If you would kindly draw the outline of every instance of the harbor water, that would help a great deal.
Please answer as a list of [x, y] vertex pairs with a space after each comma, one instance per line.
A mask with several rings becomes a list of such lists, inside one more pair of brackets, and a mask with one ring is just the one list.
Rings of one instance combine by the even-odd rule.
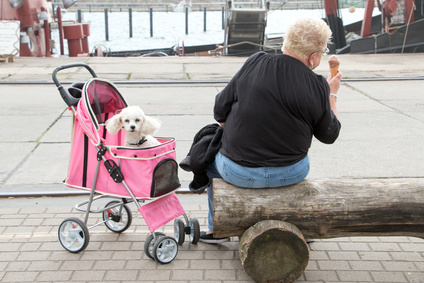
[[[105, 12], [82, 12], [82, 22], [90, 23], [90, 34], [89, 39], [90, 53], [99, 43], [104, 48], [113, 52], [166, 48], [171, 48], [177, 45], [193, 46], [211, 44], [222, 44], [224, 40], [223, 20], [222, 11], [206, 11], [206, 22], [203, 11], [192, 11], [188, 13], [186, 33], [186, 14], [181, 12], [152, 12], [152, 27], [149, 12], [132, 12], [132, 37], [130, 37], [129, 11], [122, 12], [108, 12], [108, 40], [106, 40]], [[288, 25], [296, 18], [308, 16], [308, 17], [325, 18], [325, 11], [321, 9], [311, 9], [307, 10], [272, 10], [268, 12], [267, 19], [266, 36], [271, 37], [282, 36]], [[347, 9], [341, 9], [341, 17], [345, 25], [362, 20], [364, 15], [364, 8], [357, 8], [353, 13]], [[77, 12], [65, 12], [62, 17], [66, 22], [77, 20]], [[53, 30], [52, 36], [56, 43], [56, 53], [59, 54], [59, 35], [57, 30]], [[66, 40], [64, 40], [65, 56], [68, 49]], [[372, 16], [377, 15], [381, 12], [375, 9]]]

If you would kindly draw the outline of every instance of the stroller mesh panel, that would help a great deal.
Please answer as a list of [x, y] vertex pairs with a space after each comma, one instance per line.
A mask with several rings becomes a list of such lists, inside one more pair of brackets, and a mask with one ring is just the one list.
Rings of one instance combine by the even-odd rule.
[[178, 167], [176, 161], [172, 159], [165, 159], [158, 163], [153, 173], [153, 178], [152, 189], [150, 197], [158, 197], [168, 193], [180, 187], [180, 184], [178, 176]]

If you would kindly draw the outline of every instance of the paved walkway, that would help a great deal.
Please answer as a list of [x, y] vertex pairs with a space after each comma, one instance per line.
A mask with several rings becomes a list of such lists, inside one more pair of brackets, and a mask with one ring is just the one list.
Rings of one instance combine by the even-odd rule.
[[[238, 256], [238, 239], [222, 245], [191, 244], [185, 243], [180, 248], [177, 258], [170, 264], [160, 265], [146, 258], [143, 251], [144, 240], [148, 230], [141, 216], [131, 204], [134, 220], [129, 230], [120, 235], [108, 231], [103, 225], [90, 230], [90, 241], [87, 250], [79, 254], [71, 254], [62, 248], [57, 237], [58, 225], [67, 217], [83, 217], [72, 207], [84, 197], [51, 197], [56, 194], [76, 192], [61, 184], [66, 175], [69, 154], [71, 117], [51, 80], [51, 72], [55, 67], [71, 62], [82, 61], [87, 63], [102, 77], [114, 81], [128, 103], [141, 105], [149, 115], [158, 117], [164, 122], [159, 135], [177, 137], [177, 162], [186, 155], [194, 135], [204, 124], [213, 122], [212, 109], [214, 96], [240, 67], [246, 58], [182, 58], [163, 58], [16, 58], [14, 63], [0, 64], [0, 121], [2, 128], [0, 139], [0, 159], [2, 163], [0, 171], [0, 218], [0, 282], [251, 282], [241, 266]], [[344, 55], [340, 58], [344, 79], [338, 100], [339, 112], [343, 127], [340, 138], [333, 146], [323, 145], [314, 140], [310, 153], [312, 168], [309, 178], [363, 178], [399, 180], [423, 178], [424, 98], [422, 88], [424, 54], [403, 55]], [[311, 257], [305, 273], [296, 282], [424, 282], [424, 240], [408, 237], [352, 237], [317, 241], [310, 245]], [[181, 193], [179, 197], [189, 216], [198, 218], [202, 227], [206, 226], [206, 196]], [[78, 69], [63, 72], [59, 78], [64, 83], [87, 80], [86, 71]], [[180, 169], [180, 177], [185, 191], [192, 176]], [[324, 75], [329, 72], [325, 61], [316, 71]], [[172, 222], [161, 229], [169, 235], [173, 234]], [[102, 217], [94, 214], [90, 224]], [[29, 194], [36, 197], [20, 197]]]

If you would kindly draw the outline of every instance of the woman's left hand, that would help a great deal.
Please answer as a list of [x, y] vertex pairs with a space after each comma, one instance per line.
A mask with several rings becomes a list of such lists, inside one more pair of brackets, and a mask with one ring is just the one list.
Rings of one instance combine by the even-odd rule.
[[336, 75], [333, 78], [330, 73], [327, 78], [327, 81], [330, 87], [330, 93], [337, 94], [338, 91], [340, 86], [340, 82], [341, 80], [342, 74], [340, 70], [338, 70]]

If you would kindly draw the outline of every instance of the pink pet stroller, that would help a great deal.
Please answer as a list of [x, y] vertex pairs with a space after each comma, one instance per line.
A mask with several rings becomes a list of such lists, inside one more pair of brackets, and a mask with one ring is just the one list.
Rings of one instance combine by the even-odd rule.
[[[132, 215], [127, 203], [134, 202], [142, 215], [151, 233], [146, 238], [144, 250], [148, 257], [162, 263], [169, 263], [176, 257], [179, 245], [183, 244], [186, 233], [195, 245], [201, 236], [198, 219], [187, 217], [175, 193], [180, 186], [177, 172], [176, 151], [176, 142], [174, 138], [157, 138], [161, 144], [157, 146], [146, 148], [131, 148], [125, 146], [125, 130], [113, 136], [105, 130], [105, 122], [116, 113], [127, 106], [126, 102], [113, 84], [106, 80], [97, 78], [95, 73], [87, 64], [77, 63], [58, 67], [53, 72], [52, 76], [62, 98], [72, 111], [74, 119], [71, 151], [66, 185], [70, 187], [90, 191], [89, 199], [77, 204], [74, 208], [85, 213], [84, 221], [73, 217], [65, 219], [60, 225], [58, 232], [59, 241], [66, 250], [75, 253], [85, 250], [89, 242], [88, 230], [103, 223], [113, 232], [120, 233], [128, 229], [132, 221]], [[93, 77], [85, 83], [74, 83], [68, 88], [64, 88], [56, 77], [60, 70], [84, 66]], [[174, 219], [174, 237], [170, 237], [156, 230]], [[105, 197], [115, 199], [108, 202], [105, 207], [99, 210], [92, 210], [92, 202]], [[87, 228], [89, 213], [101, 213], [103, 221]], [[179, 218], [184, 215], [185, 222]]]

